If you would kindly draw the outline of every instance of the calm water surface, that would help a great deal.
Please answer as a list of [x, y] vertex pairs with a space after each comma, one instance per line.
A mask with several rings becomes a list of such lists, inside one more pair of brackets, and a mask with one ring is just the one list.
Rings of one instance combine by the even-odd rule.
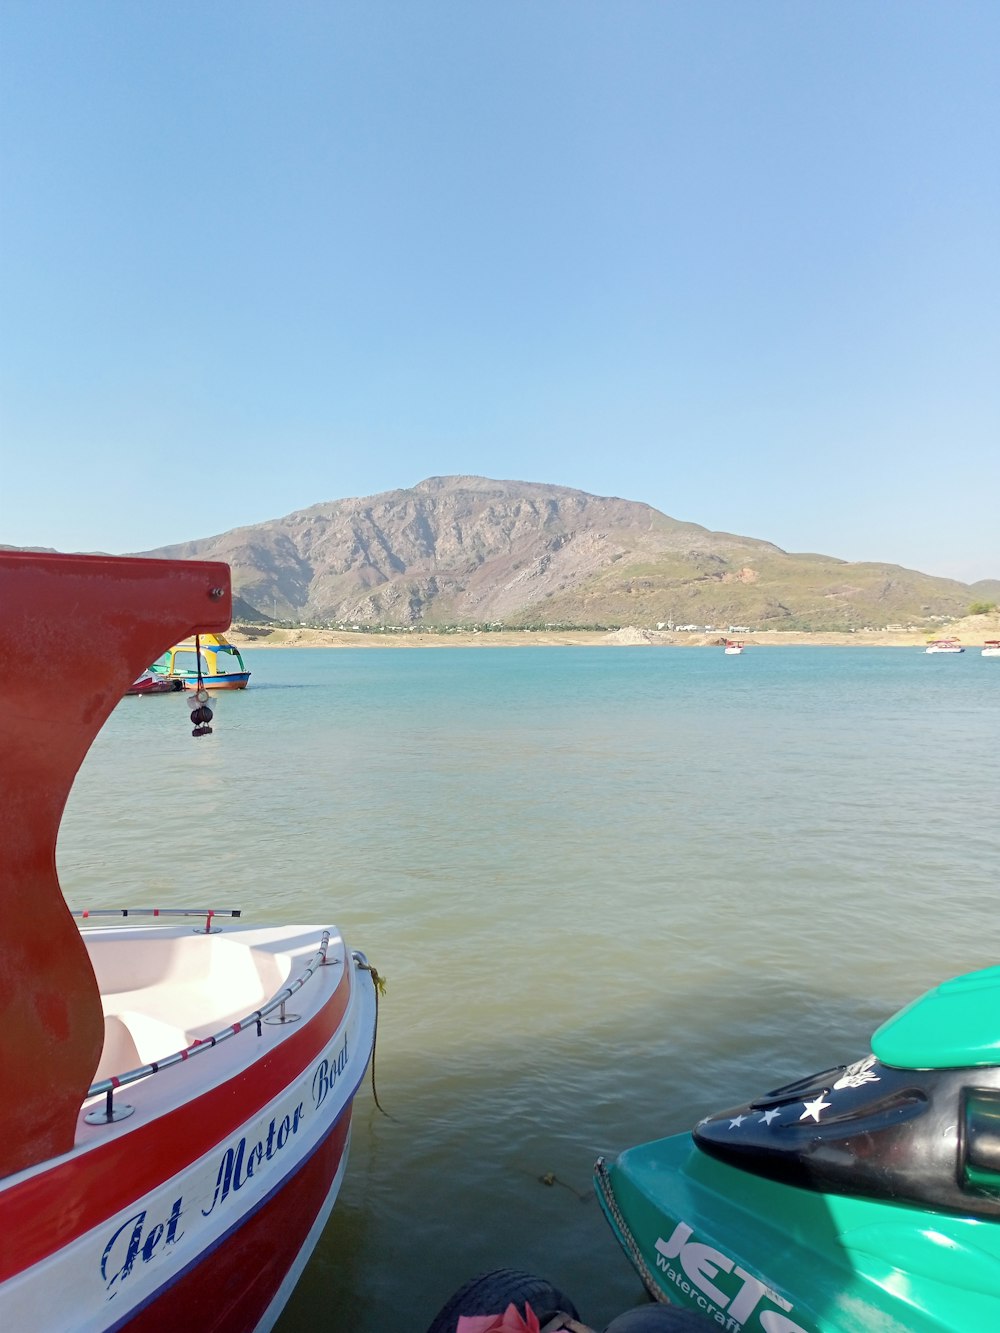
[[60, 873], [71, 905], [239, 906], [257, 918], [333, 919], [387, 978], [375, 1065], [382, 1116], [366, 1083], [356, 1102], [351, 1158], [341, 1200], [277, 1330], [313, 1331], [320, 1311], [330, 1333], [422, 1333], [450, 1292], [477, 1271], [511, 1265], [543, 1274], [562, 1287], [597, 1328], [643, 1295], [590, 1191], [594, 1157], [670, 1133], [798, 1075], [864, 1054], [872, 1029], [903, 1003], [947, 975], [1000, 961], [997, 897], [1000, 859], [1000, 660], [935, 656], [904, 649], [751, 649], [738, 659], [710, 649], [590, 648], [251, 651], [252, 688], [218, 698], [214, 736], [193, 741], [183, 697], [124, 699], [91, 752], [70, 799], [59, 848]]

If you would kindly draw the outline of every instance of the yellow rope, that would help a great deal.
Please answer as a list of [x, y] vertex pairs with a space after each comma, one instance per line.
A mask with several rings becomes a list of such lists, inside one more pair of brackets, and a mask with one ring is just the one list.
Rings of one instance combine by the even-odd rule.
[[355, 958], [356, 965], [358, 969], [369, 973], [372, 978], [375, 995], [375, 1022], [373, 1036], [371, 1063], [371, 1078], [373, 1097], [376, 1107], [390, 1119], [394, 1118], [382, 1107], [378, 1097], [375, 1076], [375, 1058], [378, 1028], [379, 1010], [379, 998], [386, 993], [386, 982], [373, 965]]

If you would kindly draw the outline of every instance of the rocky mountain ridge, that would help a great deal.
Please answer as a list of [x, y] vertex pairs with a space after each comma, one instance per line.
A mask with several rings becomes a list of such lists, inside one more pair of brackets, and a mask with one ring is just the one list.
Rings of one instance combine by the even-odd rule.
[[1000, 580], [968, 585], [891, 565], [851, 563], [820, 555], [787, 553], [768, 541], [717, 532], [672, 518], [640, 502], [596, 496], [561, 486], [473, 477], [431, 477], [410, 488], [321, 503], [274, 520], [142, 554], [161, 557], [219, 559], [230, 564], [243, 615], [306, 624], [415, 625], [487, 623], [636, 624], [701, 622], [795, 628], [838, 628], [962, 615], [973, 601], [1000, 598]]

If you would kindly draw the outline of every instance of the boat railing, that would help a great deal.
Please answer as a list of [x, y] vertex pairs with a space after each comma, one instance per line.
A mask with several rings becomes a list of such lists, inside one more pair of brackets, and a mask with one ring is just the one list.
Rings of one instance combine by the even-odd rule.
[[123, 918], [136, 917], [188, 917], [205, 919], [205, 927], [203, 932], [194, 927], [194, 933], [216, 933], [221, 930], [221, 926], [213, 926], [212, 922], [215, 917], [226, 917], [238, 920], [242, 915], [242, 909], [196, 909], [132, 907], [134, 908], [110, 908], [75, 910], [70, 914], [75, 918], [85, 920], [101, 917]]
[[[105, 1101], [88, 1112], [84, 1118], [89, 1124], [107, 1124], [127, 1118], [133, 1113], [134, 1107], [113, 1100], [116, 1090], [191, 1059], [246, 1031], [255, 1029], [258, 1037], [263, 1035], [262, 1026], [264, 1022], [282, 1025], [298, 1021], [300, 1015], [286, 1012], [287, 1001], [309, 981], [320, 968], [339, 961], [328, 957], [331, 931], [324, 930], [319, 943], [308, 964], [294, 980], [275, 993], [267, 1003], [212, 1035], [196, 1039], [186, 1047], [162, 1058], [120, 1074], [103, 1079], [91, 1085], [84, 1101], [103, 1095]], [[152, 913], [147, 909], [102, 909], [98, 912], [74, 913], [75, 916], [116, 915], [207, 915], [178, 909], [163, 909]], [[350, 957], [360, 964], [365, 964], [364, 956], [355, 950]], [[239, 916], [239, 912], [225, 914]]]

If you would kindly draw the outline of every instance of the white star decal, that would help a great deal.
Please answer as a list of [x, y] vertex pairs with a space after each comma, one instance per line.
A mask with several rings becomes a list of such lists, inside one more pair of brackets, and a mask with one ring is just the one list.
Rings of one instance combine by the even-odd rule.
[[818, 1124], [821, 1111], [832, 1104], [823, 1100], [825, 1092], [813, 1101], [803, 1103], [805, 1109], [803, 1113], [800, 1117], [800, 1121], [812, 1117]]
[[780, 1112], [776, 1109], [772, 1109], [763, 1113], [760, 1118], [763, 1123], [770, 1125], [771, 1121], [779, 1116]]
[[747, 1117], [739, 1115], [730, 1121], [730, 1128], [736, 1128], [740, 1127]]

